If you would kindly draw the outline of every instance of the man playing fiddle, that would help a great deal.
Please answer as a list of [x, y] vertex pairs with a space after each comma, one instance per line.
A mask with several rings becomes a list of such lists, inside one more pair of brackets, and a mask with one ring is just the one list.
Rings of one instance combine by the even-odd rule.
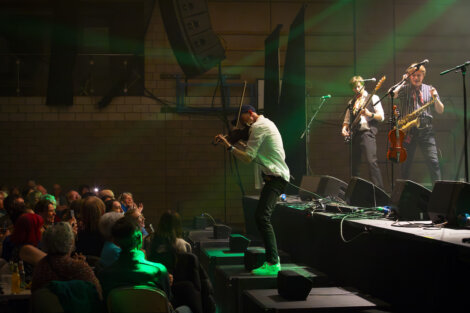
[[[384, 112], [378, 96], [374, 95], [365, 108], [362, 107], [367, 103], [369, 95], [365, 89], [363, 77], [359, 76], [353, 76], [349, 83], [355, 95], [349, 102], [348, 106], [350, 109], [346, 112], [341, 133], [345, 137], [352, 137], [352, 149], [351, 153], [352, 163], [352, 176], [359, 176], [360, 172], [361, 154], [365, 154], [372, 182], [383, 189], [383, 182], [377, 158], [376, 135], [378, 131], [377, 125], [384, 120]], [[351, 134], [350, 124], [354, 121], [356, 116], [361, 118], [356, 128], [352, 130]]]
[[281, 270], [281, 266], [277, 248], [275, 233], [271, 224], [271, 216], [280, 195], [284, 190], [290, 178], [290, 172], [285, 160], [285, 153], [281, 136], [276, 126], [273, 122], [262, 115], [257, 114], [255, 108], [249, 105], [244, 105], [241, 107], [239, 119], [242, 124], [250, 126], [249, 137], [244, 151], [235, 147], [227, 141], [224, 135], [220, 134], [215, 137], [216, 142], [223, 143], [229, 152], [242, 161], [248, 163], [253, 162], [260, 166], [261, 172], [264, 182], [257, 208], [255, 214], [255, 218], [258, 229], [264, 241], [266, 253], [266, 262], [260, 267], [251, 272], [256, 275], [276, 275]]

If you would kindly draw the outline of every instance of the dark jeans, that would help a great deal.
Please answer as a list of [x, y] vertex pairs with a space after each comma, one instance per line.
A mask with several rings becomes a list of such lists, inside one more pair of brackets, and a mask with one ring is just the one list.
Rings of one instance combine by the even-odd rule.
[[403, 164], [401, 170], [402, 179], [408, 179], [409, 177], [417, 145], [419, 146], [424, 157], [433, 182], [441, 179], [441, 174], [436, 146], [436, 142], [431, 125], [427, 127], [419, 129], [413, 129], [405, 138], [403, 146], [407, 151], [407, 159]]
[[281, 193], [283, 192], [287, 182], [280, 177], [266, 176], [265, 179], [265, 184], [262, 190], [255, 214], [255, 220], [259, 231], [265, 244], [266, 256], [266, 261], [272, 264], [278, 263], [278, 253], [275, 234], [271, 222], [271, 216]]
[[378, 165], [377, 151], [376, 140], [375, 136], [373, 132], [369, 130], [357, 133], [353, 136], [352, 147], [352, 176], [360, 176], [360, 166], [362, 153], [364, 153], [369, 169], [369, 174], [372, 182], [378, 187], [383, 188], [383, 182], [379, 166]]

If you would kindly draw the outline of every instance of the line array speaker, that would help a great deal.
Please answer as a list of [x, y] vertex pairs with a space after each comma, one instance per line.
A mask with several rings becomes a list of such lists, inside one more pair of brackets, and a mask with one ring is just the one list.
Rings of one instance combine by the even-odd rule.
[[182, 70], [188, 78], [194, 77], [204, 73], [213, 67], [225, 58], [225, 52], [221, 44], [219, 39], [212, 29], [207, 6], [207, 0], [160, 0], [159, 2], [162, 17], [168, 37], [170, 43], [174, 54]]

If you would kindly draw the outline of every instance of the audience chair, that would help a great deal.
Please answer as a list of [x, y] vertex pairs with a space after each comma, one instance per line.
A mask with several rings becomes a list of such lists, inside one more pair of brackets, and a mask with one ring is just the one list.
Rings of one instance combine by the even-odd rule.
[[169, 302], [164, 292], [158, 289], [145, 286], [135, 286], [133, 287], [124, 287], [111, 290], [107, 298], [108, 313], [170, 313]]
[[59, 299], [50, 289], [46, 287], [37, 290], [32, 293], [32, 313], [64, 313], [64, 309], [60, 303]]

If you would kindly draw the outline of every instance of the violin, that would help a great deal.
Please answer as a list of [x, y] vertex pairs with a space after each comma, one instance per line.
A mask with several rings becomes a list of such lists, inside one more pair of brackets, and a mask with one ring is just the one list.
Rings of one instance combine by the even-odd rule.
[[403, 131], [398, 128], [398, 114], [396, 104], [393, 107], [393, 112], [395, 128], [389, 132], [388, 137], [390, 145], [389, 149], [387, 153], [387, 159], [396, 163], [401, 163], [405, 161], [407, 157], [407, 152], [405, 148], [403, 148], [403, 142], [405, 135]]
[[[243, 125], [245, 126], [241, 127], [240, 122], [241, 109], [242, 107], [247, 84], [247, 82], [245, 81], [242, 95], [240, 103], [237, 117], [236, 124], [228, 133], [228, 134], [223, 136], [232, 146], [240, 141], [248, 141], [250, 128], [252, 126]], [[216, 145], [220, 143], [220, 139], [216, 139], [213, 141], [213, 145]]]

